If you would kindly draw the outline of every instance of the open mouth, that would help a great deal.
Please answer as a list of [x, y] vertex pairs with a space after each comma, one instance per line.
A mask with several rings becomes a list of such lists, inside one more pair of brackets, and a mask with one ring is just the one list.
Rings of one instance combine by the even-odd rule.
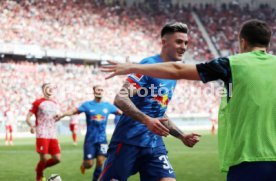
[[178, 52], [179, 57], [180, 56], [183, 56], [184, 52]]

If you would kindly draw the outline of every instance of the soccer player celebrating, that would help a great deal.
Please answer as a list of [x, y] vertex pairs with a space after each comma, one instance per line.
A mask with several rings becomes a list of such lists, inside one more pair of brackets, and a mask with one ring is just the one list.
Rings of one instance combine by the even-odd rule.
[[[33, 102], [32, 107], [27, 115], [26, 122], [30, 127], [30, 133], [36, 133], [36, 150], [40, 157], [40, 159], [36, 167], [36, 180], [41, 181], [46, 180], [43, 175], [43, 171], [48, 167], [58, 164], [60, 161], [60, 147], [56, 135], [56, 128], [54, 116], [58, 114], [59, 107], [56, 102], [52, 98], [55, 87], [49, 83], [44, 83], [42, 86], [42, 90], [44, 97], [40, 98]], [[30, 119], [34, 114], [36, 119], [34, 126]], [[48, 154], [50, 154], [52, 158], [48, 159]]]
[[[185, 134], [173, 124], [172, 120], [162, 121], [158, 119], [163, 117], [168, 118], [165, 114], [168, 104], [172, 96], [176, 84], [175, 80], [158, 79], [140, 74], [129, 75], [121, 90], [115, 99], [115, 103], [124, 113], [117, 125], [113, 134], [109, 147], [107, 160], [105, 163], [105, 168], [100, 179], [102, 181], [116, 180], [125, 181], [130, 176], [138, 172], [142, 181], [156, 180], [167, 181], [175, 181], [175, 176], [174, 171], [168, 159], [167, 152], [161, 136], [166, 136], [170, 134], [179, 139], [188, 147], [193, 147], [198, 141], [198, 134]], [[175, 61], [181, 61], [188, 44], [188, 29], [186, 25], [182, 23], [173, 23], [165, 26], [161, 29], [162, 47], [161, 54], [146, 58], [141, 61], [141, 64], [154, 64], [162, 62]]]
[[178, 79], [201, 80], [205, 83], [211, 81], [220, 79], [224, 81], [227, 89], [227, 96], [222, 98], [219, 114], [218, 129], [220, 164], [221, 170], [228, 172], [227, 177], [227, 181], [261, 181], [265, 180], [270, 181], [275, 180], [276, 176], [276, 124], [275, 120], [276, 104], [276, 84], [275, 80], [276, 74], [276, 56], [267, 53], [267, 51], [271, 37], [271, 30], [267, 23], [259, 20], [249, 20], [242, 25], [239, 35], [240, 53], [232, 56], [218, 58], [210, 62], [201, 64], [194, 65], [170, 63], [150, 65], [117, 64], [114, 61], [110, 67], [106, 66], [106, 72], [114, 72], [110, 76], [132, 73], [138, 73], [150, 76], [169, 79]]
[[85, 174], [85, 169], [90, 169], [93, 165], [93, 159], [96, 158], [96, 165], [93, 176], [93, 181], [97, 181], [102, 171], [103, 164], [107, 153], [107, 148], [106, 127], [109, 114], [121, 114], [121, 112], [118, 108], [111, 104], [107, 102], [102, 102], [103, 92], [103, 88], [99, 85], [93, 86], [94, 100], [85, 102], [79, 107], [66, 112], [62, 115], [56, 117], [57, 121], [62, 118], [66, 116], [70, 116], [81, 113], [85, 113], [86, 117], [87, 129], [84, 145], [84, 156], [83, 161], [80, 168], [82, 173]]

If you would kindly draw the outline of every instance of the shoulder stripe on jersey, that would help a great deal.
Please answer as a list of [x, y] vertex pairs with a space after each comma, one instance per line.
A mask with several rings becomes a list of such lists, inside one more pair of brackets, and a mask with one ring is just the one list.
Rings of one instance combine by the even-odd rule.
[[145, 75], [139, 74], [131, 74], [130, 77], [138, 81], [140, 81], [143, 77]]
[[139, 89], [141, 86], [132, 79], [129, 77], [128, 76], [127, 81], [133, 85], [136, 89]]

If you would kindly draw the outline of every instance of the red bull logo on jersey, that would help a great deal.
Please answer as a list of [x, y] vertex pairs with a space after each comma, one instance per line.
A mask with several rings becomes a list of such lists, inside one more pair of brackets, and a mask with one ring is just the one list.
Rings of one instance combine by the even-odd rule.
[[167, 94], [160, 96], [161, 95], [157, 95], [154, 97], [152, 99], [158, 102], [162, 107], [166, 107], [168, 105], [169, 101], [169, 99], [168, 94]]
[[91, 116], [91, 120], [100, 121], [101, 121], [105, 120], [105, 116], [101, 115], [102, 114], [98, 114], [94, 116]]

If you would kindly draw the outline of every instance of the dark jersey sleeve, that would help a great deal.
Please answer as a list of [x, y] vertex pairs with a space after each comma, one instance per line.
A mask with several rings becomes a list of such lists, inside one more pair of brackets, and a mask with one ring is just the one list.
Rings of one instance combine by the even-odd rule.
[[201, 79], [204, 83], [206, 83], [210, 81], [218, 80], [219, 79], [223, 80], [225, 84], [228, 84], [232, 82], [231, 79], [231, 72], [229, 60], [227, 57], [222, 57], [218, 58], [206, 63], [201, 63], [196, 65], [197, 70]]
[[206, 83], [210, 81], [219, 80], [219, 79], [223, 81], [225, 85], [227, 96], [227, 100], [229, 101], [231, 96], [230, 93], [230, 86], [232, 83], [232, 75], [229, 60], [227, 57], [220, 57], [222, 58], [218, 58], [206, 63], [197, 64], [196, 67], [200, 77], [203, 82]]

